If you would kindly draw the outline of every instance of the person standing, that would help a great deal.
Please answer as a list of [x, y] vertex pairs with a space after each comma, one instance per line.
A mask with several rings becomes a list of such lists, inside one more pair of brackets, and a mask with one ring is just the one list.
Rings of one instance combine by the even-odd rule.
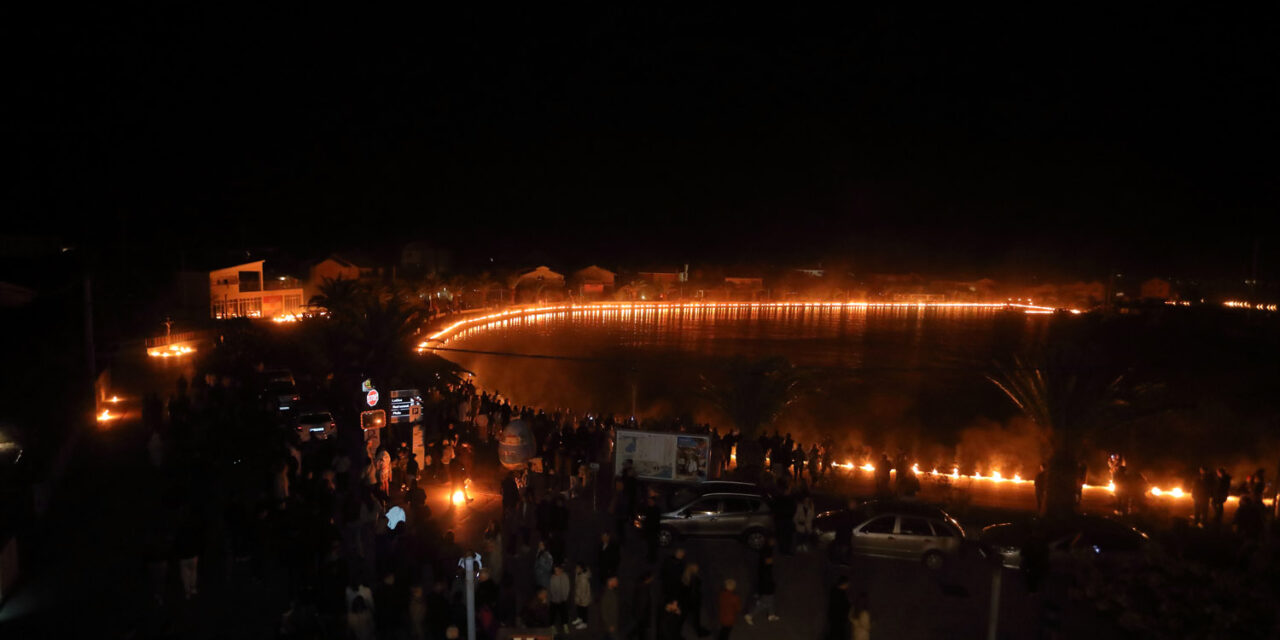
[[684, 617], [692, 622], [696, 634], [700, 637], [705, 637], [711, 633], [701, 623], [701, 616], [703, 592], [703, 586], [698, 564], [690, 562], [683, 573], [679, 601]]
[[606, 532], [601, 534], [601, 545], [597, 553], [597, 564], [600, 576], [603, 580], [617, 575], [621, 560], [620, 553], [620, 546], [612, 541], [609, 533]]
[[198, 594], [198, 561], [204, 546], [204, 528], [194, 515], [187, 515], [184, 519], [175, 538], [174, 547], [177, 557], [185, 599], [189, 600]]
[[794, 519], [797, 541], [797, 547], [803, 551], [807, 551], [812, 539], [815, 514], [815, 506], [811, 496], [805, 496], [797, 509]]
[[570, 593], [570, 581], [561, 564], [554, 567], [554, 572], [550, 579], [548, 590], [551, 614], [551, 623], [553, 628], [562, 625], [565, 634], [569, 634], [568, 604]]
[[1230, 493], [1231, 481], [1232, 479], [1225, 469], [1220, 467], [1217, 471], [1216, 481], [1211, 499], [1211, 503], [1215, 527], [1220, 527], [1222, 523], [1225, 506], [1225, 504]]
[[646, 572], [640, 577], [640, 582], [637, 586], [633, 598], [633, 621], [630, 633], [627, 637], [632, 640], [648, 640], [653, 617], [653, 582], [654, 578], [651, 572]]
[[767, 555], [762, 558], [758, 566], [756, 585], [756, 603], [751, 613], [744, 615], [744, 619], [749, 625], [753, 625], [755, 616], [765, 613], [768, 621], [776, 621], [780, 619], [776, 614], [775, 603], [776, 585], [773, 570], [773, 555]]
[[1209, 505], [1214, 486], [1213, 479], [1207, 468], [1202, 465], [1192, 483], [1193, 513], [1193, 524], [1198, 527], [1204, 527], [1209, 519]]
[[603, 640], [617, 640], [620, 628], [618, 586], [618, 577], [611, 576], [606, 579], [605, 588], [602, 594], [600, 603], [601, 617], [604, 628]]
[[355, 640], [374, 640], [376, 636], [376, 628], [372, 612], [362, 596], [356, 596], [351, 603], [347, 616], [347, 625], [349, 636]]
[[661, 619], [658, 636], [659, 640], [682, 640], [683, 616], [677, 600], [672, 599], [665, 604]]
[[663, 560], [660, 574], [663, 602], [666, 603], [678, 598], [682, 589], [682, 583], [685, 567], [685, 550], [677, 547], [672, 554]]
[[535, 583], [539, 588], [548, 589], [553, 572], [554, 563], [552, 555], [542, 540], [538, 540], [537, 553], [534, 560], [534, 571]]
[[736, 592], [736, 582], [732, 579], [726, 579], [718, 598], [718, 619], [720, 626], [718, 640], [729, 640], [732, 631], [742, 607], [741, 597]]
[[661, 515], [653, 496], [648, 496], [643, 511], [643, 532], [647, 549], [647, 559], [649, 563], [655, 562], [657, 558]]
[[827, 620], [827, 640], [844, 640], [850, 637], [849, 625], [850, 605], [847, 591], [849, 582], [847, 577], [841, 575], [831, 589], [829, 596]]
[[591, 571], [585, 564], [580, 562], [577, 566], [574, 578], [574, 587], [573, 598], [576, 609], [576, 616], [572, 623], [578, 630], [587, 629], [589, 617], [589, 608], [592, 602], [592, 588]]
[[850, 614], [850, 620], [852, 627], [853, 634], [852, 636], [853, 640], [870, 640], [871, 620], [868, 603], [868, 598], [866, 592], [859, 592], [854, 600], [854, 605]]
[[1037, 473], [1034, 478], [1034, 490], [1036, 502], [1036, 510], [1037, 514], [1044, 514], [1043, 508], [1048, 485], [1046, 466], [1041, 464]]

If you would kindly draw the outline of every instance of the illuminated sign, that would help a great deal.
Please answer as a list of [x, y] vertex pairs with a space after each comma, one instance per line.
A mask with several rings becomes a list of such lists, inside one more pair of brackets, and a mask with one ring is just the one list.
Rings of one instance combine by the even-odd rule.
[[416, 389], [392, 390], [390, 394], [390, 423], [395, 424], [417, 422], [421, 420], [421, 402], [417, 388]]

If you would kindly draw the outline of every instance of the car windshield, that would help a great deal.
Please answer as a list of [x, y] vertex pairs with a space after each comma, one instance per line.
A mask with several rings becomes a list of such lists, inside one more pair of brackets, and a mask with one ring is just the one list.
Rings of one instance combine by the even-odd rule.
[[318, 423], [329, 422], [331, 419], [328, 413], [308, 413], [301, 416], [299, 420], [305, 423]]
[[287, 381], [276, 381], [271, 383], [268, 387], [269, 390], [282, 393], [287, 392], [294, 392], [294, 385]]

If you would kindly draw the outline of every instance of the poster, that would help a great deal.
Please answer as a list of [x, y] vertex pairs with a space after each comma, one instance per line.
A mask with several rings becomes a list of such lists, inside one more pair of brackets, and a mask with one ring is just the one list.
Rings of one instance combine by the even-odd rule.
[[631, 462], [638, 478], [642, 479], [681, 482], [701, 482], [706, 480], [709, 455], [709, 437], [702, 435], [650, 432], [630, 430], [617, 430], [616, 435], [615, 460], [615, 473], [620, 474], [627, 461]]

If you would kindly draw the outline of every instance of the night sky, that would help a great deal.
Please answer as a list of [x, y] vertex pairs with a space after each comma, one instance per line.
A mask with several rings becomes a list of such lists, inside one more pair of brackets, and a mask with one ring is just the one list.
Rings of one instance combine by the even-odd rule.
[[1280, 273], [1280, 241], [1267, 224], [1277, 217], [1280, 92], [1275, 15], [1149, 12], [1127, 16], [1068, 9], [1059, 14], [867, 12], [752, 14], [724, 7], [549, 14], [546, 7], [412, 15], [329, 13], [299, 5], [209, 14], [67, 10], [6, 18], [7, 144], [14, 160], [4, 199], [13, 231], [58, 233], [84, 245], [119, 251], [280, 246], [299, 253], [321, 253], [350, 246], [386, 247], [401, 239], [431, 239], [474, 261], [496, 256], [578, 262], [851, 260], [855, 267], [976, 272], [1027, 268], [1097, 276], [1114, 266], [1177, 275], [1247, 275], [1257, 241], [1264, 278]]

